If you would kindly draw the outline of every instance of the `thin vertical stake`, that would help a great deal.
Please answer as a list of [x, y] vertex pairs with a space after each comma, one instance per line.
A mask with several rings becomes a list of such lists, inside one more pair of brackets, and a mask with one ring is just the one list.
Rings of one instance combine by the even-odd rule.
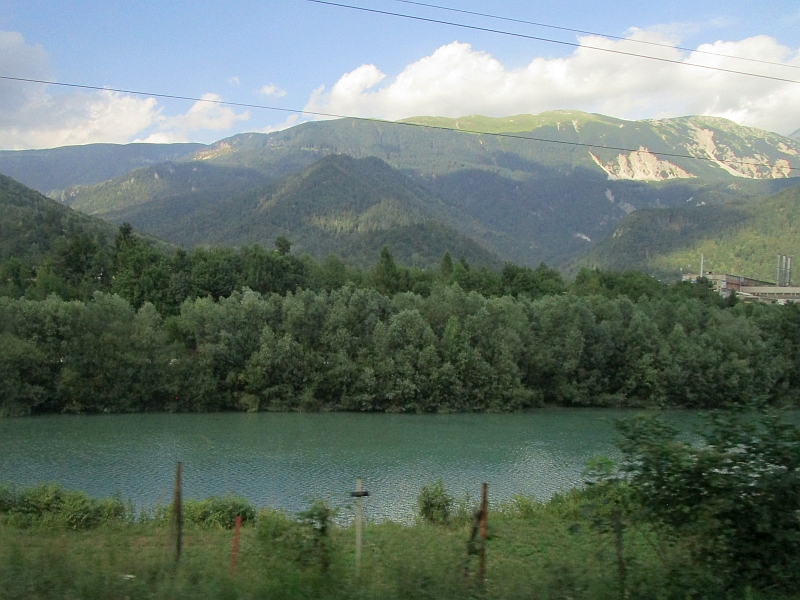
[[231, 552], [230, 567], [230, 576], [233, 576], [236, 567], [238, 551], [239, 539], [241, 523], [241, 516], [236, 516], [235, 521], [234, 532]]
[[360, 575], [361, 554], [362, 536], [362, 496], [359, 494], [363, 491], [362, 484], [362, 478], [358, 477], [356, 481], [357, 504], [356, 517], [356, 576]]
[[182, 462], [177, 462], [172, 509], [172, 526], [174, 535], [175, 551], [175, 562], [177, 563], [180, 559], [182, 547]]
[[479, 580], [482, 585], [485, 577], [485, 560], [486, 550], [487, 528], [488, 498], [488, 483], [482, 483], [482, 496], [480, 514], [480, 533], [481, 543], [479, 569]]
[[621, 512], [617, 509], [612, 515], [615, 538], [615, 546], [617, 559], [618, 573], [623, 600], [629, 597], [626, 583], [626, 568], [624, 558], [624, 524], [622, 521]]

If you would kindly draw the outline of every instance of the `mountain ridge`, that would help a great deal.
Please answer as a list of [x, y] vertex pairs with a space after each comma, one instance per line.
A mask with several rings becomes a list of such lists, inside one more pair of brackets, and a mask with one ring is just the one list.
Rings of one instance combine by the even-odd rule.
[[[500, 118], [475, 116], [458, 119], [416, 117], [438, 127], [483, 128], [490, 131], [529, 130], [509, 137], [418, 127], [406, 124], [343, 119], [305, 123], [279, 132], [239, 134], [201, 148], [170, 163], [160, 163], [95, 186], [72, 187], [58, 196], [64, 203], [115, 220], [130, 220], [146, 230], [153, 223], [163, 232], [162, 215], [182, 216], [211, 208], [221, 200], [251, 192], [302, 172], [328, 155], [347, 155], [357, 159], [377, 157], [422, 189], [431, 217], [507, 260], [532, 266], [544, 262], [556, 266], [567, 264], [609, 233], [631, 212], [651, 207], [664, 208], [690, 202], [712, 204], [763, 196], [795, 183], [785, 165], [800, 164], [800, 142], [771, 133], [739, 126], [730, 121], [709, 117], [686, 117], [657, 121], [629, 121], [574, 111], [552, 111], [548, 113]], [[231, 223], [204, 224], [205, 230], [230, 230]], [[343, 222], [329, 215], [326, 227], [341, 227]], [[333, 206], [343, 198], [323, 194]], [[176, 242], [185, 239], [173, 227]], [[726, 164], [726, 159], [753, 164]]]
[[134, 143], [130, 144], [93, 144], [38, 150], [0, 151], [0, 172], [45, 195], [77, 185], [92, 185], [112, 179], [139, 167], [179, 158], [202, 148], [204, 144], [193, 143], [161, 144]]

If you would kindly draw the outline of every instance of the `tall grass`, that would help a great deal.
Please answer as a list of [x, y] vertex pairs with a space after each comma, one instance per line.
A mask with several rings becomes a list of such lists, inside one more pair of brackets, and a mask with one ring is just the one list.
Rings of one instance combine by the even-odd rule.
[[[186, 523], [182, 558], [177, 566], [169, 552], [169, 527], [163, 519], [108, 518], [83, 529], [67, 517], [17, 520], [10, 514], [22, 514], [16, 506], [33, 492], [4, 490], [0, 494], [0, 591], [0, 600], [67, 598], [118, 599], [273, 599], [372, 600], [484, 598], [511, 599], [630, 599], [743, 598], [768, 599], [787, 598], [774, 591], [760, 594], [746, 590], [715, 590], [712, 577], [691, 567], [688, 548], [661, 535], [657, 529], [644, 523], [626, 522], [624, 553], [628, 577], [623, 591], [618, 576], [614, 535], [599, 524], [584, 491], [574, 491], [541, 503], [522, 496], [489, 512], [486, 582], [476, 580], [476, 558], [467, 553], [471, 511], [454, 510], [447, 522], [434, 522], [421, 518], [411, 525], [385, 522], [364, 525], [361, 577], [355, 578], [353, 526], [337, 526], [328, 507], [316, 503], [298, 517], [276, 510], [262, 510], [242, 527], [237, 567], [233, 575], [229, 571], [232, 532], [226, 528], [233, 505], [224, 510], [209, 509], [217, 501], [197, 504], [197, 518]], [[70, 507], [87, 505], [84, 497], [80, 502], [51, 502], [61, 515]], [[35, 488], [37, 497], [65, 496], [66, 492]]]

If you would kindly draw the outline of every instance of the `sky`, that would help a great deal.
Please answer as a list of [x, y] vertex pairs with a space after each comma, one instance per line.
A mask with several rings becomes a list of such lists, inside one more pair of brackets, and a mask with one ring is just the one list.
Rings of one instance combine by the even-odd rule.
[[[714, 115], [786, 135], [800, 129], [800, 85], [687, 66], [691, 62], [800, 81], [800, 3], [765, 0], [714, 1], [706, 0], [633, 1], [429, 0], [431, 4], [592, 32], [599, 35], [580, 34], [418, 6], [395, 0], [340, 0], [352, 5], [568, 42], [576, 47], [297, 0], [214, 2], [203, 0], [138, 1], [0, 0], [0, 75], [277, 107], [286, 112], [98, 90], [82, 90], [0, 80], [0, 150], [25, 149], [102, 142], [212, 142], [243, 131], [273, 131], [319, 117], [304, 111], [395, 120], [420, 115], [456, 117], [475, 113], [495, 117], [560, 109], [584, 110], [626, 119], [663, 118], [693, 114]], [[676, 62], [662, 62], [595, 50], [589, 46], [662, 57]], [[675, 46], [778, 63], [769, 65], [681, 50]], [[668, 47], [646, 46], [636, 40], [662, 43]]]

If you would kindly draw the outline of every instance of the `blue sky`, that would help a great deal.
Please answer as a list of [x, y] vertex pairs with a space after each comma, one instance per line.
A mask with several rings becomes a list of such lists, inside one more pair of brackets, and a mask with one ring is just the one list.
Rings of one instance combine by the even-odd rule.
[[[394, 119], [420, 114], [455, 116], [473, 113], [501, 115], [565, 108], [602, 112], [623, 118], [657, 118], [692, 113], [715, 114], [787, 134], [800, 127], [800, 86], [723, 74], [592, 51], [315, 4], [304, 0], [272, 0], [229, 3], [198, 1], [149, 2], [0, 0], [0, 74], [235, 101]], [[755, 57], [800, 66], [800, 5], [793, 3], [762, 1], [719, 2], [676, 0], [668, 2], [551, 2], [440, 0], [435, 4], [623, 36], [721, 52]], [[286, 114], [257, 110], [227, 109], [191, 103], [0, 82], [0, 149], [10, 149], [105, 141], [212, 141], [234, 133], [287, 126]], [[694, 60], [688, 53], [501, 22], [403, 4], [393, 0], [352, 0], [351, 4], [626, 50], [653, 52], [681, 60]], [[703, 57], [729, 68], [738, 68], [800, 80], [800, 70]]]

